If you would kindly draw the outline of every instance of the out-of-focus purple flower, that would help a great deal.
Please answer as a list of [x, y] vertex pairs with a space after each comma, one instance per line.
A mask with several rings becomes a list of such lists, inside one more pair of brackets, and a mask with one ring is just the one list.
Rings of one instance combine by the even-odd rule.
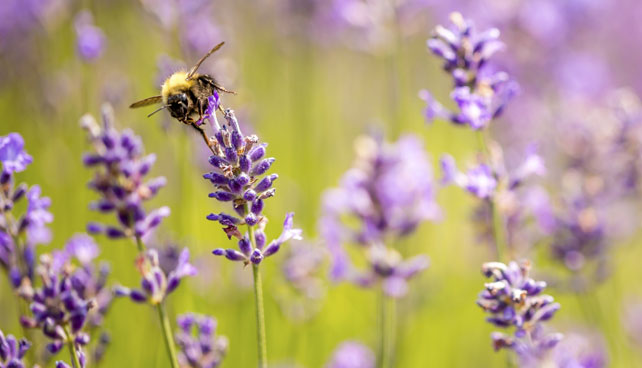
[[22, 361], [26, 353], [31, 346], [31, 342], [30, 342], [24, 338], [18, 340], [12, 335], [5, 336], [0, 329], [0, 367], [7, 368], [22, 368], [26, 367], [25, 363]]
[[100, 194], [101, 198], [90, 205], [92, 209], [104, 213], [115, 212], [118, 222], [117, 226], [90, 223], [87, 227], [88, 232], [92, 234], [102, 233], [111, 238], [134, 237], [142, 238], [155, 229], [170, 212], [169, 207], [162, 207], [147, 213], [142, 204], [156, 195], [166, 182], [164, 176], [145, 180], [154, 163], [156, 158], [153, 154], [143, 155], [143, 146], [141, 140], [131, 130], [117, 131], [113, 125], [112, 109], [107, 105], [103, 109], [103, 127], [99, 126], [91, 116], [84, 116], [81, 121], [82, 125], [87, 131], [94, 148], [94, 152], [86, 154], [83, 158], [85, 166], [95, 168], [95, 175], [88, 186]]
[[176, 30], [182, 46], [185, 53], [189, 55], [203, 55], [212, 48], [212, 46], [224, 39], [222, 31], [215, 20], [222, 4], [213, 3], [209, 1], [195, 0], [141, 0], [145, 9], [156, 17], [157, 17], [163, 27], [168, 30]]
[[[208, 159], [215, 171], [204, 174], [204, 178], [212, 183], [216, 190], [208, 196], [222, 202], [230, 202], [235, 213], [232, 215], [225, 213], [207, 215], [208, 220], [219, 222], [230, 240], [233, 236], [238, 239], [239, 250], [218, 248], [213, 251], [213, 255], [224, 256], [230, 260], [258, 264], [265, 258], [275, 254], [286, 241], [301, 238], [301, 230], [293, 227], [293, 213], [287, 213], [283, 226], [283, 231], [279, 237], [267, 244], [264, 231], [267, 220], [263, 215], [264, 201], [274, 195], [276, 190], [273, 186], [278, 174], [265, 175], [275, 160], [274, 158], [265, 158], [267, 143], [260, 143], [257, 135], [243, 136], [237, 120], [232, 110], [226, 109], [224, 113], [225, 123], [221, 129], [215, 114], [210, 114], [215, 130], [215, 140], [212, 145], [213, 155]], [[254, 228], [256, 245], [252, 246], [248, 231], [244, 236], [238, 228], [244, 225]]]
[[[48, 210], [51, 204], [50, 198], [41, 197], [41, 191], [39, 186], [35, 185], [30, 188], [24, 183], [18, 185], [14, 184], [14, 174], [23, 170], [32, 159], [24, 150], [24, 142], [19, 134], [13, 133], [6, 137], [0, 137], [0, 158], [3, 164], [3, 170], [0, 176], [0, 226], [0, 265], [6, 272], [12, 286], [17, 289], [24, 280], [33, 281], [36, 254], [35, 245], [48, 243], [51, 239], [50, 229], [46, 226], [53, 220], [53, 216]], [[27, 199], [26, 212], [20, 216], [13, 212], [14, 208], [25, 198]]]
[[86, 234], [77, 234], [69, 239], [63, 250], [52, 252], [51, 260], [51, 267], [54, 272], [63, 272], [67, 273], [74, 290], [81, 299], [92, 301], [94, 307], [90, 309], [87, 318], [88, 329], [92, 329], [100, 327], [113, 299], [113, 293], [107, 285], [107, 279], [110, 273], [110, 266], [104, 262], [97, 265], [93, 262], [100, 252], [98, 247], [93, 238]]
[[326, 291], [326, 286], [322, 274], [328, 256], [327, 251], [323, 246], [302, 241], [297, 241], [290, 245], [281, 268], [284, 277], [289, 288], [279, 288], [277, 296], [280, 306], [286, 316], [296, 321], [304, 320], [313, 316], [320, 310]]
[[455, 159], [451, 156], [445, 153], [440, 160], [443, 175], [442, 184], [455, 184], [460, 187], [465, 189], [470, 193], [479, 198], [484, 199], [491, 198], [494, 194], [498, 183], [492, 171], [488, 165], [484, 164], [479, 164], [478, 166], [470, 168], [466, 173], [459, 172], [456, 166]]
[[92, 14], [89, 11], [85, 10], [77, 14], [74, 21], [74, 26], [76, 34], [76, 41], [77, 51], [82, 60], [87, 62], [91, 62], [99, 58], [103, 53], [105, 48], [106, 38], [102, 30], [94, 25]]
[[18, 225], [26, 230], [28, 242], [34, 244], [45, 244], [50, 242], [51, 238], [51, 234], [46, 225], [53, 221], [53, 216], [49, 211], [51, 204], [51, 200], [47, 197], [41, 197], [41, 190], [38, 185], [34, 185], [29, 190], [26, 195], [28, 202], [27, 211], [20, 224]]
[[162, 303], [167, 296], [175, 291], [184, 277], [196, 275], [197, 269], [189, 263], [189, 250], [185, 247], [181, 252], [173, 269], [168, 271], [164, 271], [161, 266], [157, 249], [149, 249], [145, 253], [140, 255], [136, 263], [139, 271], [142, 277], [141, 284], [141, 289], [130, 289], [122, 286], [116, 287], [115, 292], [116, 296], [129, 296], [134, 302], [155, 305]]
[[545, 203], [539, 198], [529, 198], [532, 192], [530, 187], [523, 188], [528, 180], [535, 176], [545, 176], [546, 170], [543, 160], [537, 152], [534, 145], [529, 146], [521, 162], [515, 168], [507, 168], [503, 158], [503, 154], [500, 147], [491, 142], [489, 150], [490, 154], [489, 164], [483, 163], [477, 164], [469, 168], [467, 172], [460, 172], [453, 157], [447, 154], [443, 155], [440, 161], [442, 172], [442, 185], [455, 184], [481, 200], [473, 213], [477, 236], [482, 243], [493, 244], [495, 233], [493, 227], [493, 211], [497, 211], [502, 216], [507, 232], [507, 241], [512, 250], [521, 245], [529, 242], [518, 241], [520, 235], [525, 233], [525, 219], [533, 216], [539, 220], [546, 220], [550, 222], [550, 218], [544, 219], [545, 214], [551, 214], [543, 208]]
[[545, 333], [542, 323], [552, 318], [560, 306], [551, 296], [542, 294], [547, 284], [542, 281], [536, 281], [529, 277], [530, 264], [527, 260], [520, 263], [511, 262], [507, 265], [499, 262], [493, 262], [485, 263], [482, 268], [483, 275], [493, 280], [485, 285], [485, 290], [480, 293], [477, 303], [486, 312], [490, 314], [487, 321], [501, 328], [516, 328], [513, 336], [498, 332], [494, 332], [491, 336], [496, 351], [505, 348], [513, 350], [521, 357], [542, 357], [562, 339], [562, 335], [557, 333]]
[[608, 357], [604, 340], [599, 334], [583, 331], [579, 331], [565, 334], [563, 339], [555, 346], [548, 357], [536, 359], [522, 359], [521, 366], [528, 368], [533, 368], [551, 365], [551, 366], [565, 368], [603, 368], [608, 366]]
[[0, 161], [2, 164], [3, 171], [2, 175], [10, 175], [16, 172], [20, 172], [25, 170], [27, 165], [31, 163], [33, 159], [24, 149], [24, 141], [21, 135], [17, 133], [10, 133], [9, 135], [0, 137]]
[[[390, 144], [371, 137], [361, 137], [356, 142], [357, 160], [353, 168], [344, 175], [341, 187], [329, 190], [324, 195], [324, 211], [320, 223], [321, 232], [330, 251], [333, 261], [331, 273], [334, 279], [348, 278], [361, 285], [369, 286], [378, 278], [386, 285], [396, 285], [401, 287], [384, 287], [391, 295], [400, 296], [405, 289], [405, 281], [416, 273], [403, 271], [406, 262], [402, 262], [399, 255], [396, 251], [384, 247], [385, 242], [391, 239], [404, 237], [412, 233], [421, 222], [439, 219], [440, 212], [434, 198], [435, 194], [431, 165], [420, 141], [414, 136], [404, 136], [396, 144]], [[370, 263], [370, 270], [363, 274], [351, 269], [350, 262], [343, 247], [343, 243], [355, 243], [363, 246]], [[382, 272], [381, 263], [391, 262], [389, 269]], [[351, 216], [355, 221], [344, 221]], [[395, 272], [398, 266], [400, 273]]]
[[53, 341], [47, 345], [48, 352], [55, 353], [61, 350], [65, 343], [72, 341], [77, 353], [82, 353], [81, 347], [89, 344], [89, 335], [83, 331], [87, 321], [90, 310], [97, 306], [95, 300], [86, 300], [79, 294], [69, 267], [64, 267], [60, 270], [55, 269], [52, 256], [46, 255], [41, 256], [37, 271], [43, 284], [38, 288], [33, 288], [30, 283], [22, 285], [18, 293], [23, 298], [30, 304], [31, 317], [21, 316], [21, 324], [26, 328], [40, 328], [45, 336]]
[[360, 343], [355, 341], [345, 341], [336, 348], [330, 360], [325, 366], [325, 368], [375, 368], [375, 357], [371, 349]]
[[216, 334], [217, 321], [212, 317], [190, 313], [177, 316], [177, 324], [179, 329], [175, 336], [176, 342], [180, 349], [178, 356], [179, 363], [181, 367], [202, 368], [214, 368], [220, 366], [228, 349], [228, 339], [224, 336]]
[[477, 32], [470, 21], [464, 19], [460, 13], [452, 13], [450, 17], [453, 27], [449, 28], [437, 26], [432, 37], [427, 42], [429, 50], [434, 54], [444, 60], [444, 69], [452, 75], [454, 87], [451, 97], [458, 107], [458, 112], [451, 112], [433, 99], [428, 91], [422, 90], [419, 95], [427, 104], [425, 116], [429, 122], [436, 118], [446, 119], [456, 124], [469, 126], [475, 130], [484, 129], [491, 120], [499, 116], [503, 111], [506, 104], [517, 92], [517, 86], [515, 82], [509, 79], [507, 73], [494, 71], [489, 66], [489, 58], [504, 46], [499, 40], [500, 31], [495, 28], [482, 32]]
[[297, 11], [298, 15], [302, 14], [301, 8], [305, 7], [306, 16], [310, 18], [308, 22], [314, 38], [323, 43], [340, 43], [346, 46], [360, 51], [378, 54], [387, 54], [395, 51], [395, 44], [404, 38], [421, 31], [421, 25], [425, 22], [431, 1], [421, 0], [401, 0], [393, 2], [354, 0], [339, 0], [323, 1], [313, 0], [302, 6], [303, 1], [292, 1], [295, 5], [289, 7], [290, 13], [285, 17], [289, 18], [293, 17], [292, 11]]

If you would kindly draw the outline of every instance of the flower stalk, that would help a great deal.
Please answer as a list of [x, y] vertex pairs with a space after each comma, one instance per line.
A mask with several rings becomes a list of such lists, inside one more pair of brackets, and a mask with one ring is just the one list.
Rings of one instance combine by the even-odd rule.
[[[171, 325], [165, 310], [164, 301], [159, 302], [155, 307], [157, 311], [163, 335], [166, 351], [169, 357], [172, 368], [179, 368], [175, 344], [172, 335]], [[136, 238], [135, 236], [137, 248], [141, 256], [145, 253], [146, 247], [144, 243], [141, 238], [137, 236]]]
[[73, 368], [81, 368], [82, 366], [81, 364], [75, 347], [74, 338], [72, 334], [69, 329], [69, 327], [65, 325], [64, 327], [64, 331], [67, 338], [67, 343], [70, 354], [71, 359]]
[[[505, 223], [500, 212], [498, 210], [496, 201], [493, 195], [488, 198], [491, 215], [493, 238], [495, 245], [497, 260], [501, 262], [504, 261], [504, 254], [507, 247], [505, 233]], [[486, 141], [485, 130], [477, 130], [477, 135], [481, 153], [484, 159], [484, 163], [490, 167], [493, 167], [491, 154]]]
[[393, 367], [393, 360], [395, 341], [395, 302], [393, 298], [388, 297], [382, 288], [380, 295], [380, 338], [379, 361], [379, 368], [389, 368]]
[[169, 357], [172, 368], [179, 368], [175, 346], [174, 341], [172, 337], [171, 326], [165, 310], [164, 303], [160, 302], [162, 303], [157, 304], [156, 307], [163, 332], [164, 340], [166, 348], [167, 353]]
[[[263, 368], [267, 368], [267, 354], [266, 339], [265, 324], [263, 300], [262, 283], [259, 266], [258, 264], [252, 264], [255, 302], [256, 311], [257, 333], [258, 363], [258, 367]], [[253, 226], [248, 225], [248, 233], [251, 244], [254, 249], [256, 249], [256, 240]]]

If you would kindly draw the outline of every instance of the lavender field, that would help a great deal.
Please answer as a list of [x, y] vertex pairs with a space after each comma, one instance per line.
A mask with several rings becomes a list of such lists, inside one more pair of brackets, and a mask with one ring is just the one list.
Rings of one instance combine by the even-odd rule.
[[583, 368], [642, 367], [642, 101], [642, 7], [636, 0], [264, 0], [253, 1], [209, 0], [0, 0], [0, 368], [38, 367], [307, 368], [478, 367]]

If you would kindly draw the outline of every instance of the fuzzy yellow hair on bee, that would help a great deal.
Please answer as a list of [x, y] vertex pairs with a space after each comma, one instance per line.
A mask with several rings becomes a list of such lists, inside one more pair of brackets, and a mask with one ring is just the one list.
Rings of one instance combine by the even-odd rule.
[[167, 105], [169, 96], [186, 91], [192, 88], [196, 82], [195, 79], [187, 79], [187, 72], [181, 71], [175, 73], [168, 77], [161, 87], [161, 91], [162, 101], [164, 105]]

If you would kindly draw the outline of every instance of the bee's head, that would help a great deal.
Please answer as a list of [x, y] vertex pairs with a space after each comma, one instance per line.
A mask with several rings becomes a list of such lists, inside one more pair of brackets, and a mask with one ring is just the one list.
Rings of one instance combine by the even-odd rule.
[[170, 112], [171, 116], [175, 118], [180, 119], [184, 118], [187, 114], [189, 105], [189, 101], [186, 93], [181, 92], [179, 93], [173, 94], [168, 97], [167, 102], [168, 109]]

